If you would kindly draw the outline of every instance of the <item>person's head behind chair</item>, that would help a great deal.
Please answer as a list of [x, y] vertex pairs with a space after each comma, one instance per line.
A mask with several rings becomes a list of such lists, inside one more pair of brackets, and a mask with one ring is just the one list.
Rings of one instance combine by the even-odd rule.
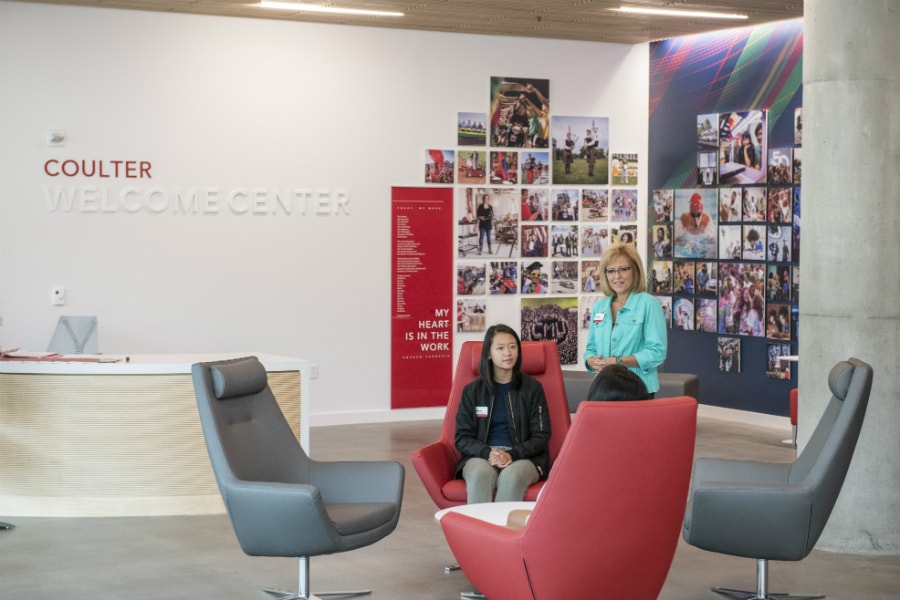
[[592, 401], [607, 401], [644, 400], [650, 398], [645, 384], [636, 374], [623, 365], [613, 364], [605, 367], [596, 375], [589, 389], [587, 400]]

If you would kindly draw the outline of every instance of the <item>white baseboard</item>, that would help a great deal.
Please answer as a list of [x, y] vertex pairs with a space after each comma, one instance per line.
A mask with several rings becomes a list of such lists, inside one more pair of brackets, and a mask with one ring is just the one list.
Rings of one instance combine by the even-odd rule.
[[[427, 420], [443, 420], [445, 412], [445, 407], [430, 407], [389, 410], [348, 412], [332, 413], [311, 413], [310, 422], [310, 427], [373, 423], [400, 422]], [[698, 408], [698, 416], [737, 422], [791, 432], [791, 427], [789, 419], [785, 417], [700, 404]]]

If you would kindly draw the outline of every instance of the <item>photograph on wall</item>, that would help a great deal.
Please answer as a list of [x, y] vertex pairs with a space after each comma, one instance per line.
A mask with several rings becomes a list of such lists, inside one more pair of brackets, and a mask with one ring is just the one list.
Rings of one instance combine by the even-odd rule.
[[674, 321], [673, 328], [679, 330], [690, 331], [694, 331], [694, 308], [693, 299], [687, 298], [674, 298]]
[[589, 329], [591, 325], [593, 308], [596, 303], [605, 297], [602, 293], [600, 294], [581, 295], [579, 299], [579, 312], [581, 316], [581, 329]]
[[466, 299], [457, 299], [457, 333], [482, 332], [486, 330], [486, 304], [484, 300]]
[[771, 223], [779, 223], [790, 224], [792, 221], [792, 187], [770, 187], [767, 191], [767, 220]]
[[457, 179], [458, 184], [482, 184], [486, 183], [487, 162], [487, 155], [486, 151], [480, 150], [460, 150], [458, 154], [459, 160]]
[[795, 305], [791, 305], [791, 333], [793, 341], [799, 341], [799, 307]]
[[611, 165], [612, 169], [611, 182], [612, 185], [628, 186], [635, 186], [638, 184], [639, 162], [637, 153], [613, 153], [611, 156]]
[[790, 343], [767, 343], [767, 357], [766, 376], [771, 378], [782, 379], [791, 379], [791, 361], [787, 360], [780, 360], [784, 357], [791, 356], [791, 347]]
[[672, 226], [667, 224], [652, 226], [651, 240], [653, 240], [652, 253], [652, 257], [656, 259], [666, 258], [670, 259], [673, 257], [672, 250]]
[[764, 333], [762, 321], [765, 308], [764, 289], [765, 265], [760, 263], [721, 262], [719, 269], [718, 333], [762, 337]]
[[656, 297], [659, 302], [664, 315], [665, 322], [668, 329], [672, 329], [673, 325], [672, 310], [673, 298], [670, 296], [662, 295]]
[[487, 138], [486, 120], [486, 113], [468, 112], [459, 112], [457, 132], [458, 139], [457, 144], [461, 146], [485, 146]]
[[766, 310], [766, 338], [776, 340], [791, 340], [791, 324], [790, 305], [786, 304], [768, 303]]
[[766, 226], [763, 224], [749, 224], [743, 226], [742, 238], [743, 244], [742, 256], [743, 260], [765, 260], [765, 244]]
[[700, 296], [713, 297], [717, 296], [718, 274], [718, 263], [714, 261], [707, 262], [703, 261], [696, 262], [695, 285], [695, 293]]
[[515, 151], [490, 151], [490, 183], [497, 185], [517, 185], [519, 180], [518, 173], [518, 168], [519, 154]]
[[539, 148], [549, 148], [550, 83], [548, 79], [515, 78], [493, 76], [490, 80], [490, 122], [491, 146], [500, 147]]
[[548, 272], [544, 263], [537, 261], [531, 262], [524, 262], [521, 275], [521, 285], [520, 289], [522, 294], [547, 294], [549, 290], [549, 277]]
[[569, 184], [576, 183], [592, 185], [609, 185], [609, 118], [600, 117], [553, 116], [551, 120], [551, 129], [553, 160], [553, 171], [552, 178], [554, 184]]
[[701, 151], [712, 151], [714, 154], [718, 146], [718, 124], [719, 116], [715, 113], [710, 114], [697, 115], [697, 149]]
[[457, 295], [483, 295], [487, 292], [485, 283], [486, 279], [484, 263], [476, 264], [457, 264]]
[[766, 270], [766, 297], [767, 301], [774, 301], [791, 302], [791, 288], [792, 284], [791, 267], [784, 265], [767, 265]]
[[622, 222], [629, 222], [636, 221], [638, 217], [638, 191], [635, 189], [615, 189], [611, 191], [610, 214], [611, 221]]
[[455, 158], [455, 150], [426, 149], [425, 154], [425, 178], [424, 182], [428, 184], [450, 184], [454, 183]]
[[611, 226], [610, 231], [612, 243], [619, 243], [632, 244], [637, 247], [637, 224], [626, 224], [624, 225], [617, 225]]
[[742, 190], [735, 188], [729, 188], [723, 187], [719, 189], [719, 210], [718, 215], [720, 224], [727, 223], [738, 223], [742, 221], [743, 210], [741, 194]]
[[520, 180], [522, 184], [529, 185], [544, 185], [549, 184], [550, 179], [549, 166], [549, 151], [524, 151], [520, 153]]
[[741, 367], [740, 338], [719, 336], [717, 342], [717, 349], [719, 365], [719, 371], [730, 373], [741, 373]]
[[782, 185], [792, 183], [793, 177], [792, 152], [792, 148], [773, 148], [768, 150], [768, 164], [767, 183], [771, 185]]
[[721, 114], [719, 120], [719, 182], [723, 184], [751, 184], [766, 181], [767, 139], [766, 119], [765, 111], [754, 110], [752, 111], [725, 113]]
[[767, 200], [765, 187], [745, 187], [743, 190], [743, 222], [762, 222], [766, 221], [766, 210]]
[[489, 267], [491, 272], [490, 279], [490, 295], [503, 295], [516, 294], [518, 291], [518, 265], [517, 261], [503, 261], [499, 262], [490, 262]]
[[515, 189], [501, 187], [466, 187], [457, 189], [457, 236], [458, 256], [480, 255], [513, 256], [518, 243], [518, 229], [519, 207]]
[[586, 260], [581, 262], [581, 291], [587, 294], [603, 293], [599, 281], [600, 274], [599, 267], [599, 260]]
[[580, 216], [582, 220], [593, 221], [606, 221], [608, 218], [608, 209], [609, 191], [604, 188], [586, 188], [581, 190], [581, 211]]
[[721, 225], [719, 231], [718, 258], [724, 260], [740, 260], [742, 257], [742, 243], [743, 227], [740, 225]]
[[697, 258], [714, 259], [717, 255], [717, 214], [718, 200], [717, 189], [676, 189], [674, 199], [674, 208], [679, 217], [675, 222], [674, 253], [675, 258]]
[[552, 280], [551, 278], [550, 289], [551, 293], [572, 295], [578, 293], [579, 267], [577, 260], [553, 260], [551, 264]]
[[674, 286], [673, 293], [677, 294], [694, 295], [694, 285], [695, 261], [675, 260], [673, 266], [673, 284]]
[[550, 253], [550, 257], [562, 257], [569, 258], [578, 256], [579, 243], [578, 226], [573, 224], [568, 225], [555, 224], [551, 226], [551, 237], [550, 242], [551, 246]]
[[793, 148], [793, 160], [792, 164], [793, 182], [796, 186], [802, 183], [802, 161], [801, 157], [802, 153], [802, 148]]
[[791, 288], [791, 299], [793, 303], [799, 303], [800, 273], [800, 266], [793, 266], [791, 270], [791, 279], [792, 283]]
[[715, 298], [699, 298], [695, 300], [695, 325], [696, 331], [716, 333], [717, 325], [717, 304]]
[[521, 299], [521, 334], [522, 341], [553, 341], [557, 344], [561, 364], [568, 365], [578, 364], [578, 297], [555, 297], [547, 298]]
[[520, 193], [521, 203], [521, 218], [522, 222], [545, 221], [549, 220], [549, 190], [546, 188], [522, 188]]
[[792, 227], [781, 225], [769, 225], [767, 229], [767, 255], [766, 260], [773, 262], [791, 262], [792, 258]]
[[547, 225], [523, 225], [521, 228], [521, 253], [524, 258], [545, 257], [548, 255], [549, 232]]
[[797, 185], [793, 190], [792, 212], [793, 212], [792, 224], [793, 262], [800, 262], [800, 244], [801, 222], [801, 187]]
[[608, 225], [602, 224], [581, 224], [581, 231], [582, 241], [581, 248], [582, 252], [581, 257], [600, 257], [609, 244], [609, 229]]
[[714, 150], [709, 152], [697, 152], [697, 178], [696, 185], [703, 187], [711, 187], [716, 185], [717, 181], [717, 155]]
[[579, 216], [579, 192], [577, 188], [560, 188], [551, 190], [551, 201], [552, 205], [551, 212], [552, 219], [555, 221], [577, 221]]
[[674, 202], [674, 190], [670, 189], [657, 189], [652, 192], [650, 212], [651, 210], [653, 223], [658, 224], [671, 223], [673, 218]]
[[797, 107], [794, 111], [794, 144], [799, 146], [802, 145], [802, 107]]
[[648, 291], [652, 294], [668, 294], [672, 293], [673, 287], [672, 283], [673, 277], [672, 273], [673, 269], [673, 263], [669, 260], [652, 260], [648, 272]]

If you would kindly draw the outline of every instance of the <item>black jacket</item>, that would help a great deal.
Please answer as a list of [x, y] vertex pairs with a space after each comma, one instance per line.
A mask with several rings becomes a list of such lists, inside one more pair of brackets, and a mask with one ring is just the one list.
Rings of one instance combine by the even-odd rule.
[[[549, 470], [549, 448], [548, 443], [551, 433], [547, 403], [543, 389], [539, 381], [522, 372], [521, 387], [517, 390], [511, 390], [507, 400], [510, 404], [507, 411], [510, 416], [509, 428], [513, 439], [513, 446], [509, 453], [513, 460], [529, 459], [535, 464], [541, 479], [546, 478]], [[456, 417], [455, 445], [462, 455], [455, 469], [455, 477], [459, 477], [466, 461], [472, 457], [489, 458], [491, 448], [487, 443], [490, 419], [493, 412], [494, 394], [480, 378], [471, 382], [464, 388]], [[486, 406], [488, 417], [477, 418], [476, 406]]]

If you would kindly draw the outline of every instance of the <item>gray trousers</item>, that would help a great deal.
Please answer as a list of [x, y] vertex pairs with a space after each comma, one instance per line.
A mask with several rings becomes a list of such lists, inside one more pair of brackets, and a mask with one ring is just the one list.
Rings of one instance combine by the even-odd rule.
[[[539, 474], [533, 462], [527, 459], [514, 460], [508, 467], [500, 469], [489, 464], [488, 460], [481, 458], [470, 458], [463, 467], [463, 477], [466, 482], [467, 502], [471, 504], [476, 503], [496, 501], [523, 501], [529, 486], [539, 480]], [[496, 498], [492, 497], [496, 488]]]

